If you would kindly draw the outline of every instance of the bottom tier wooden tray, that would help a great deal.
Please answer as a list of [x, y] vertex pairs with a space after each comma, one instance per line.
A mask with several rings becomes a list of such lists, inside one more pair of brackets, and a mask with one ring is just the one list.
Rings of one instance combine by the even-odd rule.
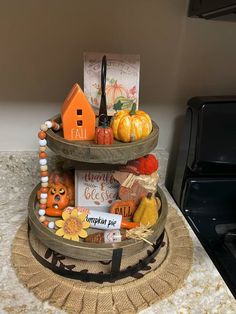
[[[28, 208], [29, 224], [32, 231], [37, 238], [45, 245], [49, 248], [69, 257], [75, 258], [88, 261], [108, 261], [112, 259], [114, 250], [118, 249], [122, 249], [122, 257], [126, 257], [131, 256], [145, 249], [149, 245], [142, 240], [135, 240], [131, 239], [116, 243], [107, 243], [97, 244], [81, 242], [78, 242], [61, 238], [57, 236], [54, 232], [42, 225], [38, 219], [37, 208], [37, 200], [36, 193], [40, 186], [39, 185], [35, 187], [30, 196], [28, 204]], [[168, 211], [168, 206], [166, 198], [162, 189], [158, 186], [156, 195], [161, 199], [161, 205], [159, 218], [157, 223], [152, 228], [154, 233], [146, 239], [153, 243], [162, 235], [164, 230]]]

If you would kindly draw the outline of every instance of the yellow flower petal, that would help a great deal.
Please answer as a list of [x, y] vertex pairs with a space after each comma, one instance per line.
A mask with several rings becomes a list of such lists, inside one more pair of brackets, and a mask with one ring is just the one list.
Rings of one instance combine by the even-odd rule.
[[80, 213], [82, 214], [78, 214], [80, 215], [78, 216], [81, 221], [84, 221], [87, 216], [87, 213]]
[[86, 238], [88, 235], [86, 231], [82, 229], [79, 233], [79, 236], [82, 238]]
[[64, 225], [64, 221], [62, 220], [59, 220], [55, 221], [56, 226], [59, 227], [63, 227]]
[[59, 229], [54, 233], [59, 236], [63, 236], [64, 235], [64, 231], [61, 227], [61, 229]]
[[72, 237], [71, 235], [71, 240], [78, 241], [79, 241], [79, 236], [77, 235], [73, 235]]
[[78, 210], [75, 208], [71, 213], [71, 217], [77, 217], [78, 215]]
[[83, 221], [82, 226], [83, 229], [86, 229], [90, 227], [90, 223], [86, 221]]
[[70, 240], [71, 239], [71, 235], [67, 234], [64, 234], [64, 239], [66, 239]]
[[63, 220], [67, 220], [70, 216], [71, 215], [67, 212], [65, 210], [62, 214], [62, 216]]

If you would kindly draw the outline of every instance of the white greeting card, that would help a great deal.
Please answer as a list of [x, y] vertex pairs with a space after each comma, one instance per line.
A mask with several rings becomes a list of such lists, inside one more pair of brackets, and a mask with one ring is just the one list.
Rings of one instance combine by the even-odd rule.
[[140, 61], [139, 55], [127, 55], [104, 53], [84, 53], [84, 92], [92, 106], [96, 114], [98, 114], [99, 110], [101, 95], [101, 68], [102, 58], [105, 54], [107, 58], [106, 92], [107, 108], [108, 115], [114, 115], [115, 111], [126, 108], [131, 109], [132, 103], [135, 102], [138, 109], [139, 95], [139, 83]]
[[117, 197], [119, 184], [113, 177], [113, 171], [102, 171], [80, 170], [75, 170], [75, 205], [89, 209], [97, 210], [105, 212], [108, 212], [110, 207], [112, 203]]

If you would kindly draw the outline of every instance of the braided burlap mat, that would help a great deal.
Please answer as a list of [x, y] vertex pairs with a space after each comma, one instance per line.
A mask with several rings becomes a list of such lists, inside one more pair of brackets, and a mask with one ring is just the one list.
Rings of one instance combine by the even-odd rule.
[[[169, 296], [182, 285], [189, 272], [192, 262], [192, 242], [187, 229], [182, 219], [176, 212], [174, 208], [169, 207], [168, 217], [165, 230], [166, 232], [164, 239], [163, 246], [158, 254], [144, 270], [140, 271], [132, 276], [119, 280], [114, 283], [104, 283], [100, 284], [69, 279], [57, 275], [50, 270], [42, 266], [32, 255], [29, 246], [27, 230], [27, 224], [25, 223], [20, 227], [13, 242], [12, 251], [12, 262], [16, 270], [17, 275], [24, 285], [28, 287], [42, 301], [47, 300], [57, 307], [62, 308], [69, 313], [82, 313], [86, 314], [99, 313], [135, 313]], [[33, 241], [34, 247], [44, 258], [50, 260], [52, 257], [48, 249], [36, 241]], [[74, 264], [77, 270], [94, 268], [92, 264], [82, 262], [72, 259], [67, 261], [68, 265]], [[106, 271], [104, 267], [109, 266], [100, 264], [101, 269], [96, 262], [96, 270]], [[67, 265], [64, 258], [63, 263]], [[124, 262], [125, 266], [129, 261]]]

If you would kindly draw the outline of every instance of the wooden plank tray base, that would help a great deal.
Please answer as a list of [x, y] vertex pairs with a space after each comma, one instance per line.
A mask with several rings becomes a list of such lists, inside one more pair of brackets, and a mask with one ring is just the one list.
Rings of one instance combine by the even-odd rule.
[[[54, 132], [51, 128], [47, 132], [47, 146], [53, 151], [57, 154], [65, 158], [72, 160], [85, 162], [90, 163], [124, 164], [126, 164], [128, 160], [133, 160], [146, 155], [156, 148], [158, 141], [159, 132], [159, 128], [156, 123], [152, 120], [153, 128], [151, 134], [147, 137], [143, 139], [133, 142], [129, 143], [123, 143], [115, 140], [113, 145], [100, 145], [96, 144], [92, 141], [70, 141], [63, 138], [62, 131]], [[59, 114], [49, 120], [54, 120], [58, 123], [61, 123], [61, 118]]]
[[[65, 239], [58, 236], [52, 231], [41, 224], [38, 218], [36, 206], [37, 200], [36, 193], [39, 188], [39, 184], [32, 192], [28, 204], [29, 223], [32, 231], [39, 240], [45, 245], [51, 249], [66, 256], [82, 260], [93, 261], [108, 261], [112, 259], [113, 251], [118, 248], [122, 248], [122, 257], [127, 257], [137, 253], [145, 249], [148, 245], [147, 243], [141, 240], [135, 240], [131, 239], [123, 241], [119, 243], [96, 244], [92, 243], [78, 242]], [[168, 209], [168, 206], [166, 198], [161, 188], [158, 186], [156, 195], [161, 199], [161, 205], [159, 218], [156, 224], [152, 227], [153, 233], [150, 237], [146, 238], [151, 242], [154, 243], [164, 231]]]

